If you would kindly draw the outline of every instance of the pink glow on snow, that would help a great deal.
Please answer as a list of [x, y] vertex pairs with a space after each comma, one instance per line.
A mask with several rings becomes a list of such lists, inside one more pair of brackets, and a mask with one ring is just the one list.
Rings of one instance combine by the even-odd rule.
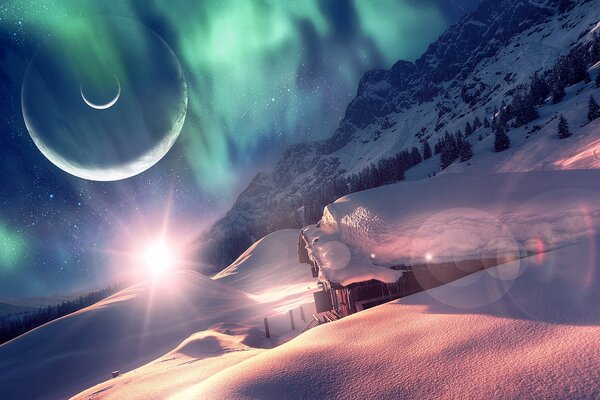
[[539, 237], [535, 237], [534, 240], [536, 252], [537, 253], [535, 259], [535, 260], [538, 265], [543, 263], [544, 259], [544, 253], [545, 249], [544, 242]]
[[[599, 281], [595, 279], [591, 290], [584, 294], [579, 293], [578, 277], [581, 273], [580, 264], [588, 264], [586, 247], [596, 247], [597, 238], [576, 245], [550, 251], [545, 259], [555, 265], [550, 268], [529, 268], [533, 262], [529, 257], [517, 268], [515, 263], [504, 264], [462, 279], [459, 287], [446, 285], [389, 303], [316, 328], [281, 346], [264, 352], [236, 366], [231, 367], [175, 396], [174, 399], [221, 399], [244, 400], [252, 398], [279, 399], [289, 392], [300, 398], [387, 399], [413, 398], [418, 399], [456, 398], [464, 399], [513, 398], [597, 398], [599, 373], [597, 355], [600, 350], [600, 331], [598, 327]], [[518, 271], [521, 275], [512, 284], [506, 295], [498, 299], [494, 291], [502, 276], [509, 276]], [[465, 310], [457, 305], [475, 301], [481, 306]], [[438, 299], [453, 299], [452, 304]], [[512, 271], [505, 275], [506, 266]]]
[[600, 139], [598, 139], [588, 143], [584, 143], [573, 150], [576, 154], [555, 161], [554, 164], [561, 169], [596, 169], [600, 168]]

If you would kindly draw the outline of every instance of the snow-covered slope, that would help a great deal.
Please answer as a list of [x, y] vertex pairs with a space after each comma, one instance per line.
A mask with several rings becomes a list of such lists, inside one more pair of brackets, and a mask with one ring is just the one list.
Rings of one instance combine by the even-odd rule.
[[299, 263], [297, 255], [297, 246], [299, 231], [295, 229], [278, 230], [261, 239], [254, 244], [233, 263], [222, 271], [214, 276], [213, 279], [228, 286], [248, 293], [251, 298], [262, 303], [269, 302], [283, 303], [283, 306], [279, 306], [274, 309], [283, 312], [291, 308], [297, 307], [312, 301], [312, 292], [317, 289], [316, 282], [306, 265]]
[[[312, 257], [318, 261], [325, 278], [345, 284], [372, 279], [394, 283], [399, 277], [400, 272], [385, 267], [397, 265], [431, 264], [506, 257], [511, 259], [572, 244], [592, 236], [600, 227], [600, 170], [589, 170], [544, 171], [489, 174], [468, 170], [461, 174], [447, 173], [428, 179], [398, 183], [348, 195], [327, 206], [319, 226], [308, 227], [304, 231], [311, 244]], [[348, 257], [339, 257], [344, 248]]]
[[[578, 244], [479, 272], [448, 285], [410, 296], [313, 329], [276, 349], [270, 350], [226, 370], [174, 397], [178, 399], [386, 399], [416, 398], [420, 399], [559, 398], [598, 399], [600, 394], [600, 260], [597, 256], [600, 240], [596, 238]], [[494, 291], [499, 276], [521, 274], [500, 299]]]
[[298, 229], [287, 229], [274, 232], [256, 242], [233, 263], [218, 274], [214, 275], [213, 279], [223, 284], [254, 295], [262, 295], [280, 291], [290, 294], [294, 287], [301, 287], [306, 293], [306, 287], [314, 284], [314, 280], [304, 264], [298, 263], [296, 244], [298, 240]]
[[[303, 306], [308, 317], [315, 309], [307, 303], [313, 298], [308, 284], [315, 285], [308, 268], [296, 262], [297, 231], [276, 232], [256, 244], [245, 253], [245, 260], [240, 260], [218, 279], [211, 279], [192, 271], [177, 271], [171, 276], [133, 286], [81, 311], [56, 320], [0, 346], [0, 399], [59, 399], [66, 398], [110, 378], [112, 371], [118, 370], [122, 373], [137, 369], [118, 378], [102, 383], [82, 397], [89, 395], [93, 398], [139, 399], [162, 398], [168, 393], [200, 381], [221, 369], [236, 363], [299, 334], [304, 325], [300, 318], [298, 307]], [[272, 339], [266, 340], [263, 327], [263, 317], [269, 317]], [[295, 311], [297, 330], [291, 331], [287, 310]], [[255, 294], [248, 294], [238, 289], [261, 289]], [[278, 272], [275, 276], [267, 274], [270, 269]]]
[[[257, 238], [273, 230], [275, 222], [281, 226], [306, 226], [302, 206], [319, 194], [318, 190], [336, 178], [358, 172], [384, 157], [389, 157], [414, 146], [421, 150], [426, 139], [431, 146], [446, 130], [453, 133], [475, 118], [491, 118], [495, 107], [511, 102], [514, 89], [519, 85], [528, 82], [535, 71], [542, 72], [551, 68], [560, 55], [565, 55], [576, 44], [588, 41], [600, 21], [600, 0], [565, 1], [555, 0], [485, 0], [476, 11], [465, 16], [452, 26], [414, 63], [399, 61], [388, 70], [368, 71], [359, 83], [356, 97], [351, 101], [338, 128], [328, 140], [289, 146], [272, 172], [258, 174], [239, 197], [229, 213], [212, 227], [199, 241], [204, 248], [203, 257], [211, 263], [226, 265]], [[510, 132], [513, 145], [512, 150], [489, 158], [494, 141], [489, 129], [481, 128], [468, 139], [474, 147], [474, 157], [470, 163], [481, 168], [488, 168], [504, 161], [517, 146], [526, 146], [532, 153], [538, 150], [528, 144], [528, 138], [556, 131], [555, 112], [571, 113], [574, 108], [584, 108], [589, 94], [587, 90], [577, 100], [540, 108], [540, 120]], [[407, 172], [407, 179], [420, 179], [440, 171], [439, 157], [435, 156]], [[532, 166], [536, 169], [555, 168], [556, 159], [548, 154], [548, 162]], [[522, 157], [510, 159], [511, 168], [519, 168], [519, 163], [527, 161], [527, 153], [521, 152]], [[595, 130], [588, 128], [578, 132], [584, 135], [594, 134]], [[585, 111], [576, 116], [578, 126], [585, 115]], [[543, 131], [532, 131], [533, 125], [540, 125]], [[574, 97], [578, 89], [570, 89], [570, 99]], [[484, 141], [476, 141], [480, 134]]]
[[72, 399], [134, 400], [166, 399], [175, 393], [187, 390], [191, 386], [203, 381], [218, 372], [256, 355], [264, 351], [263, 347], [269, 347], [263, 332], [255, 328], [250, 329], [233, 324], [218, 324], [208, 330], [199, 332], [189, 337], [173, 350], [161, 357], [143, 366], [114, 379], [108, 380], [78, 394]]
[[[267, 342], [254, 324], [236, 322], [250, 314], [236, 309], [230, 323], [216, 324], [189, 337], [167, 354], [119, 378], [102, 383], [79, 394], [76, 398], [114, 399], [179, 398], [183, 399], [304, 398], [521, 398], [528, 395], [539, 398], [596, 398], [600, 393], [600, 328], [600, 257], [600, 170], [561, 170], [511, 173], [446, 173], [430, 179], [398, 183], [349, 195], [328, 206], [320, 226], [306, 229], [315, 251], [333, 250], [333, 277], [369, 279], [375, 271], [391, 271], [384, 266], [403, 261], [423, 260], [429, 253], [433, 260], [485, 257], [512, 252], [524, 258], [479, 272], [446, 285], [387, 304], [314, 329], [278, 347], [271, 346], [285, 341]], [[218, 282], [253, 292], [251, 298], [272, 310], [296, 304], [296, 296], [305, 297], [292, 289], [311, 280], [308, 267], [297, 264], [295, 250], [298, 231], [283, 230], [261, 239], [228, 268], [213, 278]], [[348, 265], [339, 267], [347, 254]], [[207, 307], [206, 312], [220, 314]]]
[[154, 284], [150, 282], [137, 285], [120, 292], [97, 304], [49, 323], [0, 346], [0, 398], [14, 399], [21, 398], [35, 399], [40, 398], [54, 399], [67, 397], [110, 376], [111, 371], [132, 369], [159, 357], [176, 347], [185, 337], [232, 317], [233, 310], [251, 305], [255, 302], [241, 292], [227, 288], [197, 273], [188, 271], [178, 273], [166, 281]]

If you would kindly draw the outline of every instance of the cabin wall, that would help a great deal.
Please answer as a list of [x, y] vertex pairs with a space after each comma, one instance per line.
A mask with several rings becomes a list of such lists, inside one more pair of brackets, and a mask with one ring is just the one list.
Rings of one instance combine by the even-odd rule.
[[[342, 317], [400, 298], [419, 292], [437, 287], [461, 278], [483, 269], [510, 262], [527, 255], [507, 254], [489, 258], [484, 258], [433, 264], [423, 264], [408, 266], [401, 265], [395, 268], [402, 271], [402, 276], [398, 281], [390, 284], [374, 280], [356, 283], [344, 287], [334, 282], [322, 281], [323, 291], [315, 294], [315, 302], [322, 311], [336, 310]], [[298, 260], [311, 266], [313, 277], [317, 278], [319, 274], [319, 266], [310, 256], [308, 250], [309, 246], [307, 239], [301, 230], [298, 242]]]

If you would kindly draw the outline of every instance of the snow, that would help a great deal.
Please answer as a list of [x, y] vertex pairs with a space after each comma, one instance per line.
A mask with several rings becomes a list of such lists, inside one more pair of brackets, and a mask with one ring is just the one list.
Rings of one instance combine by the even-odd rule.
[[[460, 174], [443, 174], [433, 178], [399, 183], [348, 195], [327, 206], [320, 224], [304, 229], [310, 244], [309, 252], [321, 267], [322, 278], [344, 285], [370, 279], [394, 283], [399, 277], [400, 272], [385, 267], [403, 264], [412, 265], [416, 264], [485, 259], [501, 257], [515, 258], [572, 244], [591, 236], [600, 226], [600, 170], [539, 171], [516, 173], [477, 173], [472, 169]], [[344, 269], [339, 264], [333, 267], [327, 253], [331, 243], [348, 248], [352, 254]]]
[[[600, 100], [600, 91], [590, 83], [571, 86], [561, 104], [540, 107], [540, 117], [527, 126], [510, 130], [511, 150], [494, 154], [490, 129], [480, 128], [470, 137], [475, 155], [468, 163], [455, 163], [434, 178], [421, 180], [440, 168], [437, 155], [406, 172], [408, 181], [347, 196], [326, 207], [321, 225], [306, 228], [311, 256], [318, 260], [325, 278], [345, 284], [371, 279], [394, 282], [402, 272], [388, 268], [398, 264], [431, 263], [490, 257], [509, 257], [517, 260], [485, 270], [440, 287], [395, 301], [310, 330], [299, 337], [298, 307], [303, 306], [307, 315], [314, 311], [307, 304], [315, 287], [309, 268], [296, 262], [297, 230], [278, 231], [260, 240], [230, 266], [211, 279], [190, 271], [179, 271], [169, 279], [135, 285], [97, 304], [43, 326], [0, 347], [0, 398], [52, 399], [65, 397], [104, 399], [200, 398], [205, 399], [280, 398], [600, 398], [600, 288], [599, 280], [600, 176], [598, 156], [600, 121], [585, 124], [585, 111], [590, 93]], [[452, 133], [477, 117], [490, 116], [509, 90], [526, 81], [538, 68], [546, 69], [575, 42], [589, 39], [579, 35], [597, 22], [596, 1], [580, 4], [562, 21], [558, 16], [517, 36], [498, 55], [482, 61], [462, 84], [484, 83], [481, 103], [470, 109], [460, 97], [463, 86], [449, 82], [439, 98], [388, 115], [395, 124], [386, 130], [374, 124], [356, 133], [350, 143], [327, 157], [337, 158], [347, 174], [357, 172], [378, 159], [420, 144], [427, 137], [431, 146], [446, 128]], [[283, 198], [304, 184], [311, 186], [312, 168], [296, 175], [289, 188], [277, 195]], [[574, 136], [564, 140], [556, 139], [556, 114], [566, 115]], [[268, 315], [273, 339], [265, 339], [261, 319]], [[441, 107], [453, 110], [442, 117], [443, 129], [433, 133]], [[317, 147], [306, 152], [299, 164], [313, 163]], [[291, 332], [287, 310], [294, 310], [298, 329]], [[113, 370], [122, 372], [117, 379], [109, 379]], [[379, 83], [372, 91], [387, 89]]]
[[[307, 316], [314, 312], [314, 307], [309, 304], [315, 284], [308, 267], [297, 263], [296, 250], [298, 231], [280, 231], [272, 234], [257, 243], [233, 266], [214, 280], [192, 271], [178, 271], [169, 277], [132, 286], [92, 306], [54, 321], [0, 346], [0, 399], [49, 399], [66, 398], [94, 385], [99, 384], [79, 397], [85, 398], [160, 398], [177, 389], [196, 383], [218, 371], [279, 344], [299, 334], [304, 326], [300, 320], [298, 307], [303, 306]], [[264, 334], [263, 317], [269, 317], [271, 339], [267, 340]], [[289, 309], [295, 313], [297, 330], [291, 331], [288, 313]], [[114, 370], [119, 370], [122, 376], [104, 382]], [[258, 289], [259, 296], [241, 291]], [[277, 271], [277, 275], [269, 275], [269, 269]]]
[[264, 350], [248, 346], [243, 342], [249, 338], [256, 340], [263, 340], [263, 333], [245, 328], [236, 328], [219, 326], [209, 330], [199, 332], [189, 337], [178, 347], [156, 360], [115, 379], [97, 385], [77, 395], [73, 399], [102, 399], [106, 400], [137, 399], [157, 399], [168, 398], [171, 394], [186, 390], [190, 386], [198, 383], [226, 368], [259, 354]]
[[302, 303], [310, 300], [311, 293], [306, 289], [310, 287], [315, 288], [315, 282], [306, 266], [298, 262], [297, 254], [298, 230], [294, 229], [284, 229], [268, 235], [255, 243], [234, 262], [228, 267], [213, 277], [215, 281], [248, 293], [255, 299], [262, 301], [284, 297], [300, 296]]
[[[454, 285], [446, 285], [358, 313], [338, 321], [317, 327], [287, 343], [225, 370], [177, 395], [173, 399], [322, 399], [326, 398], [367, 399], [417, 398], [422, 399], [454, 398], [469, 399], [496, 398], [567, 398], [594, 399], [600, 397], [600, 262], [596, 256], [600, 241], [596, 238], [581, 243], [482, 271], [457, 281]], [[520, 270], [521, 275], [499, 299], [493, 291], [498, 285], [498, 278], [506, 268]], [[477, 305], [469, 309], [460, 304]]]
[[[221, 310], [206, 306], [207, 313], [221, 321], [187, 336], [155, 360], [116, 379], [108, 380], [77, 395], [77, 399], [170, 399], [389, 398], [522, 398], [525, 394], [540, 398], [597, 398], [600, 394], [600, 260], [597, 256], [600, 245], [600, 170], [568, 170], [488, 174], [447, 173], [431, 179], [401, 183], [349, 195], [328, 206], [321, 225], [305, 229], [313, 250], [329, 268], [328, 273], [361, 272], [361, 279], [372, 273], [400, 273], [385, 267], [385, 262], [399, 261], [404, 249], [418, 249], [419, 257], [431, 255], [433, 260], [464, 255], [511, 251], [523, 258], [476, 273], [443, 286], [423, 292], [315, 328], [299, 336], [282, 333], [283, 340], [266, 341], [259, 326], [248, 321], [253, 305], [232, 310], [231, 319], [223, 318]], [[294, 303], [296, 294], [281, 298], [279, 288], [305, 284], [295, 268], [310, 270], [294, 261], [297, 231], [285, 230], [263, 238], [211, 282], [224, 296], [239, 295], [246, 299], [266, 299], [256, 310], [273, 309], [282, 301]], [[288, 277], [274, 279], [268, 286], [270, 268]], [[369, 268], [359, 268], [356, 256], [373, 262]], [[402, 238], [419, 239], [407, 247]]]
[[[508, 132], [511, 142], [510, 149], [502, 153], [496, 153], [492, 150], [494, 138], [489, 129], [480, 129], [470, 137], [476, 137], [480, 132], [485, 137], [482, 141], [473, 143], [475, 155], [468, 163], [455, 163], [440, 173], [457, 173], [472, 169], [482, 172], [523, 172], [537, 170], [600, 169], [600, 156], [598, 150], [600, 143], [600, 119], [588, 123], [587, 118], [588, 99], [590, 95], [600, 99], [600, 90], [592, 83], [580, 83], [567, 88], [565, 97], [560, 104], [547, 104], [539, 109], [539, 118], [520, 128], [512, 129]], [[557, 136], [558, 115], [562, 114], [567, 118], [572, 136], [567, 139], [560, 140]], [[424, 173], [419, 169], [411, 170], [407, 172], [408, 179], [416, 179]], [[533, 131], [535, 125], [541, 129]], [[437, 156], [434, 162], [438, 163]]]

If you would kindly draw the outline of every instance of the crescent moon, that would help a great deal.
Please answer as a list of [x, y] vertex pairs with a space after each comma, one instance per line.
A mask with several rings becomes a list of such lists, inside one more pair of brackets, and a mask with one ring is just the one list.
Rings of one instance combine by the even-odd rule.
[[118, 100], [120, 96], [121, 92], [121, 88], [120, 83], [117, 77], [115, 75], [114, 77], [118, 85], [118, 89], [117, 93], [113, 99], [106, 103], [102, 104], [96, 104], [86, 98], [83, 92], [83, 83], [81, 84], [80, 91], [81, 96], [84, 102], [90, 107], [95, 109], [102, 110], [107, 109], [113, 106]]

